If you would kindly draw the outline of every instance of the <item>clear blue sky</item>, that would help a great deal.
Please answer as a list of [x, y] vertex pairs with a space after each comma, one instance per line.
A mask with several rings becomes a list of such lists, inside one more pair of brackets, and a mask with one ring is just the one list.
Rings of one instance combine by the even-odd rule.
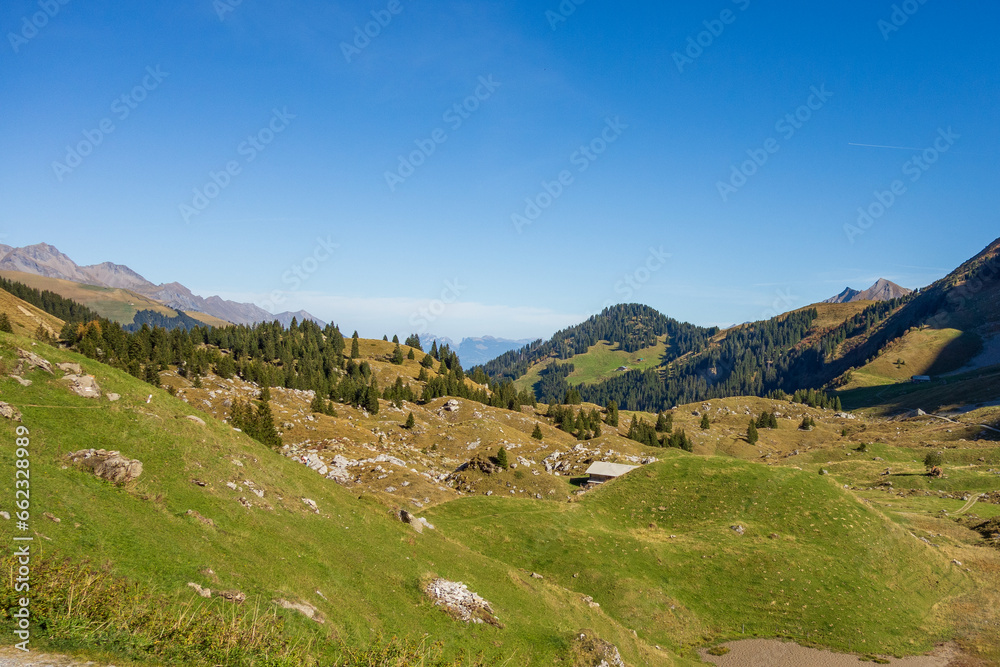
[[[909, 1], [893, 25], [893, 2], [792, 3], [755, 0], [625, 4], [588, 0], [562, 21], [558, 0], [503, 2], [240, 2], [141, 3], [13, 0], [0, 9], [0, 156], [0, 241], [15, 246], [46, 241], [82, 264], [111, 261], [128, 265], [154, 282], [180, 281], [197, 292], [263, 303], [278, 289], [276, 311], [301, 308], [367, 336], [423, 330], [443, 335], [546, 336], [618, 300], [644, 302], [675, 318], [713, 326], [758, 319], [887, 277], [908, 287], [927, 285], [1000, 236], [998, 172], [1000, 77], [996, 2]], [[845, 229], [898, 179], [901, 195], [851, 241]], [[557, 196], [529, 225], [512, 223], [543, 192], [543, 180]], [[226, 186], [196, 215], [194, 191], [211, 183], [211, 171]], [[744, 183], [730, 172], [753, 155], [768, 158]], [[398, 161], [420, 148], [435, 147], [410, 174]], [[366, 27], [377, 36], [344, 50], [374, 16], [387, 25]], [[936, 143], [947, 150], [932, 164], [911, 162]], [[74, 167], [66, 147], [97, 143]], [[797, 111], [807, 121], [781, 121]], [[719, 182], [740, 185], [720, 194]]]

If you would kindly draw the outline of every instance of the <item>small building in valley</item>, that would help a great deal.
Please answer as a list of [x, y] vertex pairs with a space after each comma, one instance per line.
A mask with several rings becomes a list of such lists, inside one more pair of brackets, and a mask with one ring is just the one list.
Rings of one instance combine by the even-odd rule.
[[602, 483], [619, 477], [638, 467], [639, 466], [635, 466], [603, 462], [595, 462], [587, 469], [586, 473], [589, 477], [589, 483]]
[[931, 377], [926, 375], [916, 375], [911, 377], [911, 381], [914, 383], [922, 383], [931, 382]]

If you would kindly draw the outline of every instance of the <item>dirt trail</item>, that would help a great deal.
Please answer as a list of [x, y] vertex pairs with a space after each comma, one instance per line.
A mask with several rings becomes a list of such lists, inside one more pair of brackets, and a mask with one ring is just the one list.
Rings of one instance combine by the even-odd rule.
[[[707, 662], [723, 667], [743, 667], [749, 665], [757, 667], [857, 667], [861, 664], [872, 664], [859, 662], [859, 657], [854, 654], [839, 654], [824, 650], [806, 648], [793, 643], [788, 643], [775, 640], [753, 639], [731, 642], [723, 645], [732, 649], [724, 656], [710, 656], [705, 650], [700, 651], [701, 657]], [[937, 648], [931, 655], [889, 660], [889, 664], [898, 667], [946, 667], [962, 655], [954, 645], [945, 645]]]
[[[10, 647], [0, 648], [0, 667], [105, 667], [95, 662], [72, 658], [64, 655], [49, 654], [33, 650], [27, 653]], [[114, 667], [112, 664], [107, 667]]]

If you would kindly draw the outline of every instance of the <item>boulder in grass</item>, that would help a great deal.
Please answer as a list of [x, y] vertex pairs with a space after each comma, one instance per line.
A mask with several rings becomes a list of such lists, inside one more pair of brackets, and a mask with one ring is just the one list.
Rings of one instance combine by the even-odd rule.
[[113, 483], [127, 483], [137, 478], [141, 475], [143, 468], [141, 461], [128, 459], [116, 451], [88, 449], [69, 454], [68, 458], [73, 462], [92, 472], [100, 478]]
[[0, 416], [18, 422], [22, 422], [22, 415], [15, 407], [6, 403], [0, 402]]

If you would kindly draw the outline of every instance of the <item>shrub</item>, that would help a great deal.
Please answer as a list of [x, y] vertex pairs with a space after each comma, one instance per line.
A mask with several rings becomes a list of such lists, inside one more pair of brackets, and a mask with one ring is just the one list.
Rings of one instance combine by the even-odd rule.
[[924, 463], [925, 467], [929, 468], [939, 467], [944, 464], [944, 456], [942, 452], [930, 452], [925, 456]]

